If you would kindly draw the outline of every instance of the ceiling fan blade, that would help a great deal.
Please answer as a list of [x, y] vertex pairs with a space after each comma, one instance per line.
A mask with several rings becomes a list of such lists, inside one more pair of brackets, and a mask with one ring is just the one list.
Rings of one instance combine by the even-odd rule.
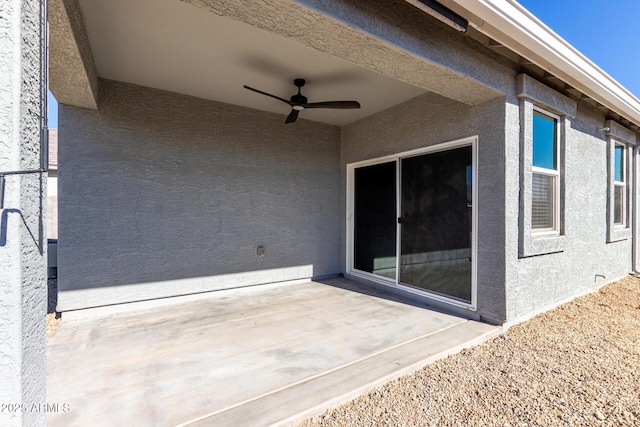
[[361, 107], [358, 101], [327, 101], [325, 102], [318, 102], [302, 104], [305, 108], [320, 108], [341, 109], [357, 109]]
[[292, 109], [291, 113], [288, 115], [285, 121], [285, 124], [291, 123], [296, 121], [298, 117], [299, 111], [297, 110]]
[[259, 90], [248, 86], [244, 85], [244, 88], [273, 98], [281, 101], [288, 104], [288, 105], [292, 105], [291, 101], [285, 99]]

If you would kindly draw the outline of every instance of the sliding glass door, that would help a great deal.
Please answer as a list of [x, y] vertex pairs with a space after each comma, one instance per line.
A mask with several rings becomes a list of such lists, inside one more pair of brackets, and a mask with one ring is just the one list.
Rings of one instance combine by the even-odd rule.
[[474, 163], [474, 139], [461, 142], [446, 144], [419, 152], [401, 154], [393, 158], [351, 167], [351, 235], [352, 239], [351, 268], [356, 274], [361, 273], [385, 283], [424, 292], [437, 298], [441, 297], [467, 305], [474, 305]]

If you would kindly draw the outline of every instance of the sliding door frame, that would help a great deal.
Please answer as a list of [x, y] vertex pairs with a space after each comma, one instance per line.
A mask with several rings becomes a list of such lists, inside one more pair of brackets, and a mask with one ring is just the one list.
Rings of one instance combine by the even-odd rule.
[[[346, 219], [347, 228], [346, 245], [346, 270], [347, 274], [383, 285], [392, 287], [430, 299], [475, 311], [477, 307], [477, 264], [478, 206], [478, 135], [442, 143], [431, 146], [367, 160], [347, 164]], [[459, 148], [471, 145], [472, 157], [472, 238], [471, 247], [472, 255], [471, 278], [471, 304], [433, 292], [399, 283], [399, 277], [401, 257], [400, 249], [401, 241], [401, 224], [396, 224], [396, 280], [384, 277], [380, 275], [359, 270], [354, 268], [354, 220], [355, 170], [359, 168], [389, 162], [396, 162], [396, 217], [400, 214], [401, 172], [402, 159]]]

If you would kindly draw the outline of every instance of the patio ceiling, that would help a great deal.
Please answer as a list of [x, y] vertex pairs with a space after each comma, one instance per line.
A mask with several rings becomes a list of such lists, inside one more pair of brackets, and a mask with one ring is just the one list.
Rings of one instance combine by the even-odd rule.
[[[338, 125], [347, 124], [427, 92], [433, 92], [469, 105], [479, 104], [503, 95], [498, 90], [468, 78], [468, 73], [476, 65], [464, 63], [462, 72], [452, 71], [461, 63], [455, 59], [446, 66], [429, 61], [412, 40], [416, 37], [427, 40], [446, 37], [452, 30], [400, 0], [393, 5], [398, 20], [421, 32], [408, 36], [391, 21], [377, 21], [385, 12], [365, 10], [370, 4], [356, 3], [346, 6], [366, 8], [358, 11], [333, 10], [338, 4], [278, 0], [259, 2], [199, 0], [49, 0], [50, 44], [50, 88], [59, 103], [86, 108], [99, 108], [99, 79], [110, 79], [286, 115], [290, 108], [283, 103], [244, 89], [244, 84], [286, 98], [295, 94], [294, 77], [308, 80], [303, 92], [311, 102], [334, 100], [358, 100], [363, 107], [359, 110], [310, 110], [303, 113], [302, 118]], [[444, 49], [444, 43], [435, 42], [429, 49]], [[444, 52], [430, 52], [429, 55], [442, 56]], [[460, 40], [458, 48], [469, 49]]]

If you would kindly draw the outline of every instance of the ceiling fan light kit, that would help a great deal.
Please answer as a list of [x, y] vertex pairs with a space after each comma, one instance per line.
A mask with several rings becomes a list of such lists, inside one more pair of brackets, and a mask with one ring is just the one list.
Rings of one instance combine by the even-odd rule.
[[294, 80], [294, 85], [298, 88], [298, 92], [290, 97], [290, 101], [269, 93], [244, 85], [244, 88], [272, 98], [276, 99], [289, 105], [292, 109], [290, 113], [285, 120], [285, 124], [292, 123], [296, 121], [300, 112], [305, 109], [314, 108], [347, 109], [356, 109], [360, 108], [360, 104], [356, 101], [329, 101], [309, 103], [307, 97], [301, 94], [301, 89], [306, 83], [304, 79], [298, 78]]

